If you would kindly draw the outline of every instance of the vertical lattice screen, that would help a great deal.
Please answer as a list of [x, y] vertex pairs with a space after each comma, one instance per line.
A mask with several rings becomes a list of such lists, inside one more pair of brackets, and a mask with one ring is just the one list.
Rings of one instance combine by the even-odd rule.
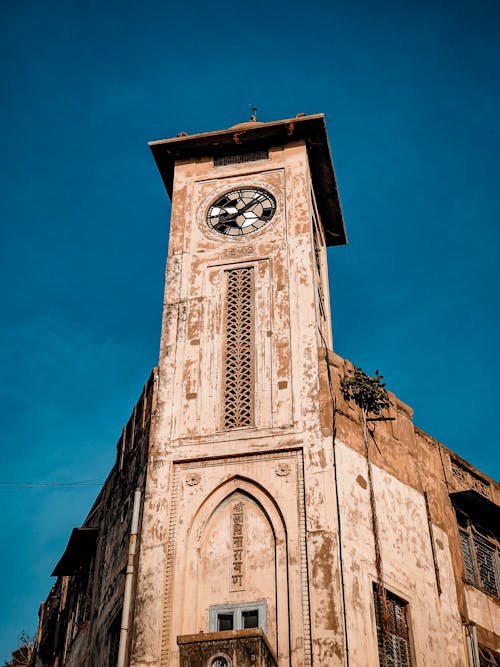
[[483, 646], [479, 646], [480, 662], [480, 667], [500, 667], [500, 655], [496, 654], [493, 650]]
[[497, 542], [484, 533], [480, 528], [464, 515], [457, 511], [457, 518], [459, 526], [460, 543], [464, 564], [466, 582], [482, 589], [495, 597], [500, 597], [500, 550]]
[[461, 548], [464, 562], [465, 574], [466, 581], [474, 585], [477, 585], [476, 569], [474, 561], [473, 546], [471, 542], [470, 535], [467, 530], [460, 529], [459, 531]]
[[253, 269], [249, 267], [231, 269], [226, 272], [226, 321], [225, 344], [224, 393], [224, 403], [223, 422], [225, 428], [236, 428], [254, 425], [253, 355], [254, 341], [254, 282]]
[[411, 663], [408, 625], [406, 613], [406, 603], [390, 593], [386, 591], [388, 612], [389, 616], [388, 632], [384, 633], [383, 626], [383, 614], [382, 601], [377, 588], [374, 584], [374, 596], [378, 646], [380, 667], [411, 667]]
[[499, 561], [496, 545], [491, 542], [476, 530], [473, 530], [473, 538], [479, 578], [482, 588], [492, 595], [499, 597], [500, 593]]
[[214, 166], [224, 166], [228, 165], [244, 163], [245, 162], [261, 160], [269, 158], [269, 154], [267, 150], [262, 151], [246, 152], [245, 153], [235, 154], [230, 155], [216, 158], [214, 158]]

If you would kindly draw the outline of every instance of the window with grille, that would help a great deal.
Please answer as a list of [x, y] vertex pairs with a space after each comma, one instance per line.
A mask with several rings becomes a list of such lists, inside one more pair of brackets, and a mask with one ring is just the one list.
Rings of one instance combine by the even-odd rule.
[[498, 542], [484, 529], [474, 523], [466, 516], [457, 510], [457, 518], [459, 526], [460, 543], [464, 564], [465, 578], [468, 583], [481, 589], [494, 596], [500, 597], [500, 551]]
[[386, 591], [386, 601], [387, 607], [385, 611], [382, 598], [375, 583], [373, 587], [379, 658], [379, 667], [411, 667], [411, 660], [409, 630], [407, 614], [408, 610], [408, 604], [388, 591]]
[[267, 159], [269, 158], [269, 154], [267, 150], [263, 150], [259, 151], [247, 152], [241, 153], [228, 155], [214, 158], [214, 166], [223, 166], [244, 163], [246, 162]]
[[500, 654], [495, 652], [489, 648], [479, 645], [480, 667], [500, 667]]
[[252, 266], [226, 270], [225, 328], [224, 345], [224, 394], [223, 427], [230, 429], [254, 425], [254, 382], [253, 361], [254, 339], [254, 274]]

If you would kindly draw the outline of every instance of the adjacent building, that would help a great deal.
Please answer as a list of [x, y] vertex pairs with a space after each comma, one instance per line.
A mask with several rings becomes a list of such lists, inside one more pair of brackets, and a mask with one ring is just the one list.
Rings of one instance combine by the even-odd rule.
[[159, 360], [118, 442], [116, 462], [84, 524], [74, 530], [55, 570], [56, 582], [41, 610], [35, 662], [36, 666], [233, 667], [375, 667], [475, 667], [500, 664], [500, 486], [414, 425], [411, 408], [390, 393], [391, 406], [365, 422], [361, 408], [343, 398], [338, 384], [353, 366], [333, 351], [326, 248], [347, 242], [323, 115], [303, 116], [271, 123], [248, 122], [220, 131], [151, 142], [151, 149], [172, 204]]

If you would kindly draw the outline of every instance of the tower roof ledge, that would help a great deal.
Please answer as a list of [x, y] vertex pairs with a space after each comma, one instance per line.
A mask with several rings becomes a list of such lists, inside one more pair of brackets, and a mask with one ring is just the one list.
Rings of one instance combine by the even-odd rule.
[[237, 130], [245, 129], [249, 129], [265, 125], [266, 123], [259, 121], [251, 120], [249, 121], [245, 121], [234, 125], [229, 127], [228, 129], [232, 130], [239, 129]]
[[246, 121], [224, 130], [176, 137], [157, 141], [148, 142], [170, 198], [172, 193], [175, 164], [177, 160], [194, 160], [219, 155], [226, 155], [236, 152], [261, 150], [276, 146], [281, 146], [298, 141], [303, 141], [307, 148], [312, 179], [320, 216], [325, 230], [326, 245], [330, 246], [346, 244], [347, 240], [325, 123], [324, 114], [316, 114], [269, 122]]

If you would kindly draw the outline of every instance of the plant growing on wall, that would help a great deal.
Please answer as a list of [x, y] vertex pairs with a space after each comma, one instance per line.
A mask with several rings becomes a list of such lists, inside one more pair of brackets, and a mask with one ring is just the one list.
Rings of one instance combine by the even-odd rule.
[[340, 380], [340, 387], [343, 398], [347, 401], [353, 400], [356, 404], [367, 415], [380, 415], [384, 409], [388, 408], [390, 404], [389, 397], [383, 381], [383, 377], [376, 369], [375, 377], [371, 377], [366, 374], [359, 368], [354, 366], [353, 370], [348, 370], [346, 375]]
[[372, 525], [375, 549], [375, 560], [377, 575], [378, 593], [382, 610], [384, 636], [388, 637], [390, 617], [384, 583], [382, 558], [381, 554], [376, 507], [369, 448], [369, 438], [368, 421], [386, 421], [385, 417], [380, 417], [381, 413], [390, 406], [390, 400], [382, 377], [377, 370], [374, 377], [370, 377], [359, 368], [354, 366], [353, 370], [348, 370], [346, 375], [340, 380], [340, 390], [345, 401], [353, 401], [361, 410], [362, 417], [363, 437], [367, 462]]

